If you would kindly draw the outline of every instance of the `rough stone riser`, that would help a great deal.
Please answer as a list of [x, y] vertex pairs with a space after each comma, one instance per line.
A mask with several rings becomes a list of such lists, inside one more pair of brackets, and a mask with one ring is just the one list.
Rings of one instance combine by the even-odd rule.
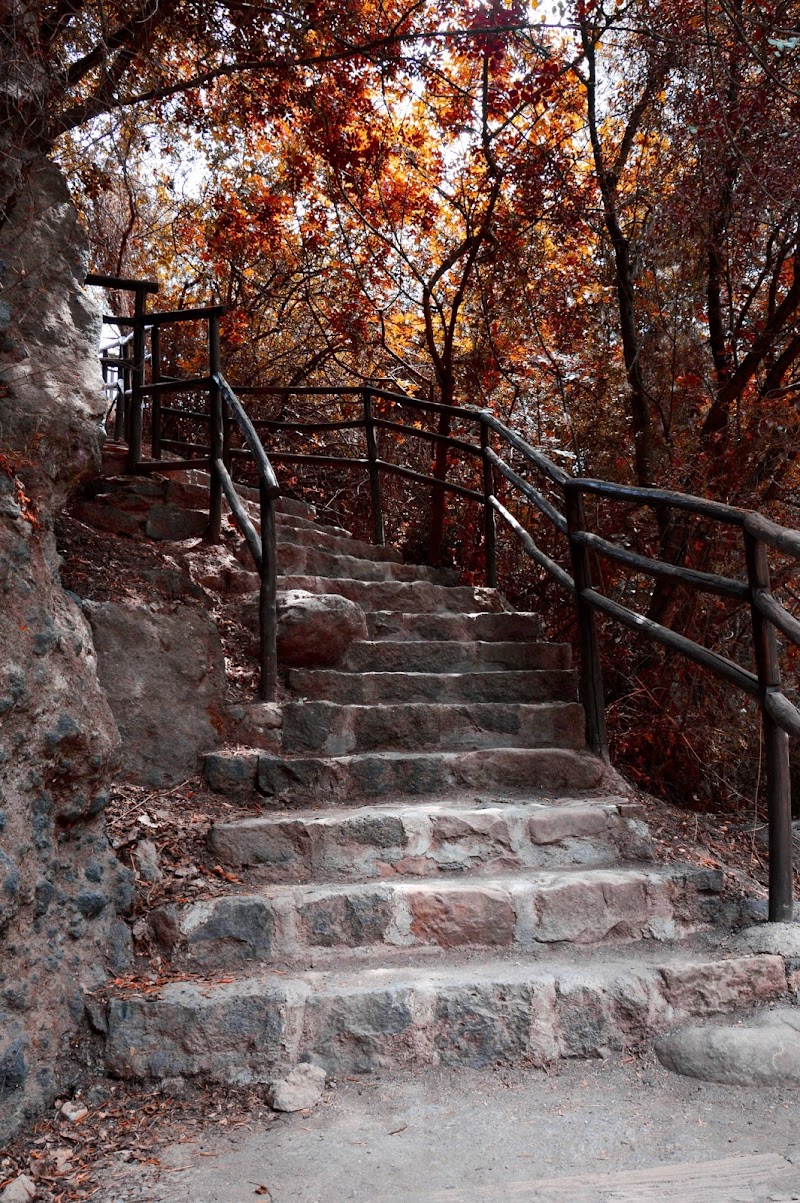
[[392, 546], [377, 546], [352, 538], [343, 529], [332, 527], [323, 527], [312, 523], [302, 526], [295, 525], [300, 520], [284, 517], [276, 520], [278, 544], [284, 546], [289, 545], [368, 561], [393, 563], [400, 566], [403, 562], [401, 551]]
[[480, 610], [499, 612], [505, 608], [501, 595], [494, 590], [434, 584], [425, 581], [403, 582], [362, 581], [345, 578], [332, 578], [313, 575], [281, 575], [278, 579], [278, 590], [302, 589], [314, 593], [338, 593], [357, 603], [366, 611], [390, 609], [406, 612], [438, 612], [461, 613]]
[[353, 643], [337, 667], [340, 671], [361, 672], [433, 672], [456, 673], [519, 670], [566, 670], [570, 668], [571, 650], [568, 645], [526, 642], [476, 641], [471, 642], [451, 641], [360, 641]]
[[313, 957], [323, 949], [335, 957], [349, 956], [354, 949], [377, 952], [492, 948], [532, 953], [543, 946], [569, 942], [577, 945], [616, 944], [642, 940], [674, 940], [710, 923], [719, 908], [706, 874], [604, 869], [571, 874], [532, 874], [438, 882], [396, 882], [391, 884], [285, 888], [269, 897], [248, 895], [201, 902], [185, 910], [182, 920], [183, 945], [177, 961], [189, 969], [222, 969], [255, 961], [268, 965], [314, 964]]
[[479, 704], [472, 706], [421, 704], [352, 707], [323, 702], [308, 702], [283, 706], [280, 751], [285, 755], [311, 754], [327, 757], [362, 753], [379, 750], [452, 750], [509, 747], [529, 748], [538, 746], [579, 749], [585, 745], [585, 719], [582, 707], [576, 703], [546, 703], [538, 705]]
[[590, 755], [565, 749], [549, 748], [495, 748], [459, 752], [378, 752], [329, 758], [311, 757], [280, 758], [264, 752], [213, 753], [205, 758], [204, 773], [208, 785], [218, 792], [252, 798], [253, 790], [282, 805], [334, 805], [360, 797], [369, 798], [397, 795], [428, 795], [447, 790], [470, 789], [528, 789], [531, 793], [588, 790], [600, 785], [604, 766]]
[[336, 553], [309, 546], [301, 546], [293, 542], [280, 541], [282, 532], [278, 531], [278, 568], [282, 576], [318, 576], [326, 579], [339, 578], [368, 582], [430, 583], [442, 586], [452, 586], [457, 584], [457, 578], [451, 570], [433, 568], [422, 565], [406, 564]]
[[469, 673], [393, 672], [349, 673], [337, 670], [289, 669], [286, 676], [290, 690], [296, 697], [354, 705], [425, 702], [445, 704], [462, 703], [536, 703], [550, 701], [574, 701], [577, 693], [577, 676], [573, 670], [533, 670], [478, 672]]
[[501, 612], [497, 613], [455, 614], [411, 614], [398, 611], [375, 611], [366, 614], [369, 637], [374, 640], [405, 641], [470, 641], [474, 640], [493, 641], [538, 641], [541, 636], [541, 619], [535, 614]]
[[619, 1049], [635, 1049], [661, 1031], [688, 1018], [717, 1015], [783, 998], [787, 983], [782, 957], [762, 956], [710, 962], [676, 961], [631, 967], [619, 962], [590, 965], [518, 967], [483, 961], [472, 969], [374, 971], [369, 981], [308, 973], [281, 984], [256, 978], [218, 985], [179, 983], [164, 988], [159, 998], [112, 999], [108, 1012], [107, 1063], [113, 1074], [140, 1079], [185, 1076], [239, 1083], [261, 1081], [303, 1060], [312, 1060], [331, 1073], [408, 1069], [439, 1065], [481, 1068], [503, 1065], [545, 1066], [560, 1059], [598, 1057]]
[[396, 874], [423, 878], [458, 873], [466, 876], [480, 872], [608, 863], [615, 859], [642, 861], [652, 857], [647, 827], [625, 808], [615, 805], [532, 806], [507, 804], [499, 808], [451, 810], [441, 807], [366, 808], [352, 812], [273, 817], [267, 816], [213, 825], [209, 842], [216, 860], [237, 868], [250, 867], [259, 882], [349, 882], [389, 878]]

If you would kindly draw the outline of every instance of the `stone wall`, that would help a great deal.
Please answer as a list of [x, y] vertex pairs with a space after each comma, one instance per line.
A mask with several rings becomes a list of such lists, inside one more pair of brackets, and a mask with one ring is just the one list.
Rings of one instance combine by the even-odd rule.
[[82, 235], [60, 171], [39, 157], [16, 182], [7, 218], [0, 227], [0, 1143], [25, 1119], [67, 1086], [75, 1067], [69, 1044], [83, 1029], [85, 993], [129, 962], [129, 930], [119, 917], [129, 903], [131, 884], [107, 844], [103, 816], [109, 780], [118, 756], [118, 731], [97, 680], [95, 656], [89, 624], [60, 586], [52, 520], [74, 484], [97, 469], [103, 401], [96, 352], [99, 317], [82, 285], [86, 267]]

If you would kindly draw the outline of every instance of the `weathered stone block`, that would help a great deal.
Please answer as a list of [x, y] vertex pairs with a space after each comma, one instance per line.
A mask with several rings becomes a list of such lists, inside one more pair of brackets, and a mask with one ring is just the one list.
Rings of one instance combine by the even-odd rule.
[[216, 792], [235, 797], [252, 795], [256, 785], [259, 756], [258, 751], [238, 752], [222, 751], [217, 753], [210, 753], [205, 756], [203, 762], [203, 774], [207, 784]]
[[208, 839], [212, 852], [223, 863], [235, 866], [251, 865], [268, 867], [270, 880], [289, 882], [304, 882], [310, 880], [312, 864], [312, 844], [311, 835], [306, 825], [298, 821], [283, 820], [279, 823], [265, 823], [262, 819], [256, 818], [230, 824], [217, 823], [212, 828]]
[[398, 986], [385, 989], [351, 990], [340, 993], [313, 993], [306, 1004], [299, 1056], [312, 1059], [331, 1073], [346, 1071], [358, 1073], [376, 1070], [383, 1066], [410, 1067], [417, 1063], [419, 1034], [415, 1028], [413, 993], [409, 987]]
[[180, 541], [201, 536], [208, 527], [208, 512], [180, 508], [170, 505], [156, 505], [151, 506], [146, 522], [145, 533], [151, 539], [162, 541]]
[[174, 785], [197, 770], [200, 755], [217, 744], [219, 737], [212, 719], [225, 688], [224, 661], [217, 627], [204, 609], [191, 605], [179, 606], [168, 612], [155, 612], [146, 607], [134, 607], [110, 602], [87, 606], [98, 653], [98, 675], [121, 731], [124, 769], [133, 781], [149, 785]]
[[251, 959], [268, 960], [272, 954], [275, 925], [273, 909], [268, 900], [260, 897], [236, 896], [201, 902], [189, 907], [183, 917], [181, 928], [193, 960], [200, 964], [242, 961]]
[[298, 916], [301, 936], [304, 942], [311, 946], [332, 947], [342, 945], [349, 947], [357, 947], [384, 942], [393, 917], [392, 894], [387, 890], [376, 890], [354, 895], [332, 893], [311, 900], [299, 908]]
[[434, 1047], [442, 1063], [479, 1069], [493, 1065], [523, 1060], [528, 1050], [531, 1008], [531, 990], [516, 983], [499, 988], [493, 985], [455, 988], [445, 991], [437, 998], [434, 1022]]
[[411, 931], [419, 942], [439, 945], [442, 949], [469, 945], [486, 946], [510, 946], [513, 942], [516, 917], [514, 908], [509, 897], [504, 891], [481, 887], [465, 887], [437, 892], [428, 888], [411, 891], [408, 895], [408, 905], [411, 918]]
[[355, 640], [367, 638], [366, 617], [358, 604], [338, 594], [313, 594], [303, 590], [292, 590], [278, 594], [278, 628], [277, 647], [279, 662], [294, 667], [323, 667], [335, 665]]

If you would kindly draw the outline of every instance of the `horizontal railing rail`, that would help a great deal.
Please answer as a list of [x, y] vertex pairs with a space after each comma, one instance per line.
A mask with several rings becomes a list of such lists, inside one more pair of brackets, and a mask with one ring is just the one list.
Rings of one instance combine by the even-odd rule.
[[[639, 487], [572, 475], [488, 410], [448, 405], [366, 384], [338, 386], [231, 386], [220, 372], [219, 323], [223, 307], [211, 306], [168, 314], [144, 314], [144, 292], [135, 294], [141, 303], [134, 318], [134, 371], [143, 367], [142, 339], [147, 328], [154, 343], [150, 384], [134, 375], [128, 391], [137, 414], [128, 422], [130, 455], [141, 423], [142, 398], [151, 398], [152, 461], [142, 462], [139, 443], [133, 471], [152, 470], [164, 447], [206, 454], [205, 461], [162, 461], [164, 470], [182, 463], [205, 463], [211, 470], [210, 537], [220, 538], [221, 498], [225, 495], [261, 574], [261, 663], [263, 696], [273, 696], [276, 678], [274, 500], [280, 490], [272, 464], [334, 465], [368, 475], [374, 541], [384, 543], [383, 477], [389, 474], [432, 488], [431, 525], [442, 515], [447, 492], [482, 505], [487, 584], [496, 586], [496, 520], [508, 527], [528, 557], [574, 599], [580, 655], [581, 694], [586, 714], [587, 742], [600, 756], [607, 757], [604, 695], [596, 617], [597, 613], [683, 656], [758, 701], [762, 722], [767, 783], [771, 921], [791, 918], [793, 905], [792, 844], [788, 735], [800, 735], [800, 712], [782, 689], [776, 633], [800, 648], [800, 622], [771, 592], [768, 549], [800, 561], [800, 534], [756, 513], [716, 501], [671, 490]], [[592, 557], [616, 564], [632, 573], [749, 605], [755, 672], [609, 596], [593, 580]], [[589, 529], [584, 502], [591, 499], [679, 512], [741, 534], [747, 570], [743, 581], [639, 553]], [[207, 320], [209, 325], [209, 375], [166, 382], [161, 378], [157, 336], [164, 325], [183, 320]], [[339, 406], [359, 405], [359, 416], [320, 420], [250, 417], [240, 399], [269, 397], [305, 401], [333, 398]], [[270, 446], [268, 457], [256, 431], [272, 436], [352, 432], [363, 435], [365, 452], [348, 446], [339, 454]], [[499, 479], [512, 496], [528, 504], [566, 544], [571, 572], [562, 566], [496, 493]], [[261, 500], [261, 530], [257, 532], [237, 494], [230, 464], [243, 458], [255, 461]], [[434, 447], [437, 467], [430, 474], [380, 455], [379, 439], [394, 437]], [[209, 445], [183, 438], [163, 439], [161, 418], [203, 423], [209, 427]], [[208, 388], [209, 411], [161, 406], [161, 395]], [[452, 457], [481, 468], [482, 487], [447, 476]], [[436, 417], [439, 428], [432, 431], [399, 419], [396, 411]], [[455, 423], [477, 431], [476, 441], [450, 433]], [[239, 429], [244, 446], [231, 447], [230, 429]], [[561, 507], [542, 490], [561, 493]]]

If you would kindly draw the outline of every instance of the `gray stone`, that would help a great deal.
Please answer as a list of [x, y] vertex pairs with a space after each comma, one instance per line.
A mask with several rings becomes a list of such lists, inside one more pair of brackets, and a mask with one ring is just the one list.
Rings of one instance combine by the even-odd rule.
[[293, 1112], [312, 1108], [320, 1101], [325, 1087], [326, 1073], [321, 1067], [310, 1063], [302, 1063], [296, 1067], [284, 1078], [275, 1080], [269, 1084], [267, 1095], [268, 1101], [274, 1110], [285, 1112]]
[[208, 513], [203, 511], [182, 509], [171, 505], [154, 505], [150, 508], [146, 525], [146, 534], [150, 539], [166, 541], [181, 541], [202, 535], [208, 526]]
[[329, 667], [338, 663], [355, 640], [365, 639], [367, 635], [366, 619], [359, 605], [338, 594], [315, 594], [299, 589], [278, 594], [278, 658], [281, 663], [298, 668]]
[[21, 1174], [5, 1187], [0, 1197], [0, 1203], [29, 1203], [36, 1198], [36, 1186], [33, 1180], [25, 1174]]
[[123, 764], [130, 780], [149, 786], [174, 785], [197, 771], [200, 754], [217, 745], [220, 737], [212, 720], [225, 690], [224, 660], [217, 626], [203, 608], [189, 604], [178, 605], [168, 612], [154, 612], [145, 606], [130, 606], [110, 602], [88, 607], [98, 655], [98, 674], [118, 722], [123, 741]]
[[27, 1075], [27, 1069], [24, 1050], [22, 1042], [16, 1041], [0, 1053], [0, 1100], [5, 1096], [21, 1090], [24, 1085]]
[[100, 914], [109, 904], [109, 899], [108, 895], [101, 891], [84, 891], [79, 893], [76, 899], [76, 905], [81, 914], [87, 918], [94, 918]]
[[674, 1072], [704, 1080], [734, 1085], [800, 1087], [800, 1013], [791, 1008], [779, 1008], [756, 1015], [749, 1024], [733, 1026], [691, 1026], [668, 1033], [656, 1040], [655, 1051], [662, 1064]]
[[134, 853], [134, 857], [138, 874], [143, 881], [150, 883], [158, 883], [162, 881], [164, 876], [159, 864], [159, 852], [152, 840], [141, 840], [137, 843]]
[[764, 923], [752, 926], [739, 933], [734, 942], [737, 949], [744, 953], [762, 953], [777, 954], [791, 959], [800, 958], [800, 923]]
[[0, 929], [6, 926], [17, 912], [18, 908], [19, 874], [16, 866], [12, 859], [0, 848]]
[[243, 960], [252, 958], [267, 960], [271, 954], [275, 923], [272, 906], [268, 900], [258, 897], [236, 896], [197, 903], [189, 908], [184, 915], [180, 928], [194, 960], [199, 963]]

